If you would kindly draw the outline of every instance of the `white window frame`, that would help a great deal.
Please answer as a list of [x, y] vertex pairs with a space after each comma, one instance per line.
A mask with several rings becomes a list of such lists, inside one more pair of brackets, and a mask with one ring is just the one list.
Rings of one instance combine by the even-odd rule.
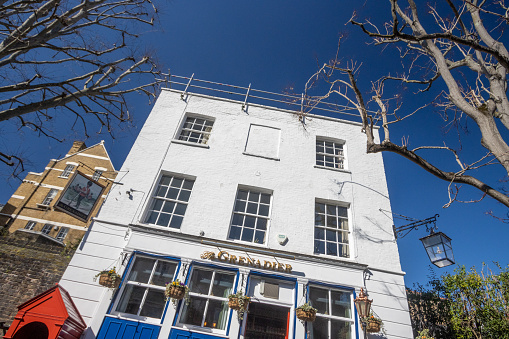
[[[153, 277], [159, 262], [167, 262], [175, 265], [175, 270], [173, 274], [172, 282], [177, 277], [179, 266], [179, 262], [174, 260], [164, 259], [141, 255], [135, 255], [128, 270], [124, 274], [124, 281], [112, 308], [111, 314], [118, 315], [125, 317], [146, 321], [152, 323], [159, 324], [164, 314], [164, 310], [167, 306], [167, 300], [161, 314], [161, 318], [155, 318], [139, 315], [145, 303], [147, 295], [150, 290], [154, 290], [164, 292], [166, 288], [165, 286], [155, 285], [150, 283]], [[126, 291], [127, 286], [134, 286], [144, 288], [146, 288], [138, 309], [137, 314], [128, 313], [117, 311], [120, 302]], [[136, 260], [141, 259], [139, 258], [154, 260], [151, 273], [148, 279], [148, 283], [143, 283], [130, 280], [129, 279]]]
[[69, 228], [67, 227], [60, 227], [59, 231], [56, 237], [55, 238], [56, 240], [63, 241], [67, 235], [69, 231]]
[[192, 299], [193, 298], [206, 299], [205, 307], [202, 311], [202, 317], [201, 326], [194, 325], [185, 323], [182, 322], [182, 317], [184, 313], [184, 308], [187, 306], [184, 302], [181, 308], [179, 314], [179, 318], [177, 324], [185, 328], [200, 330], [206, 329], [208, 332], [209, 330], [213, 333], [224, 334], [228, 328], [229, 318], [231, 313], [229, 308], [227, 308], [226, 315], [226, 325], [224, 329], [218, 329], [211, 327], [205, 327], [204, 324], [207, 313], [210, 300], [220, 301], [228, 303], [228, 299], [226, 296], [225, 298], [212, 295], [211, 294], [215, 279], [217, 273], [229, 274], [234, 277], [232, 287], [231, 294], [233, 294], [236, 285], [237, 275], [235, 271], [224, 270], [206, 267], [204, 266], [194, 266], [189, 279], [189, 285], [192, 279], [192, 275], [196, 270], [207, 271], [213, 272], [212, 273], [211, 281], [210, 281], [208, 293], [207, 295], [199, 293], [193, 292], [189, 289], [189, 298]]
[[47, 194], [41, 204], [43, 206], [49, 206], [51, 203], [55, 198], [58, 193], [59, 190], [57, 189], [52, 188]]
[[53, 228], [55, 226], [51, 224], [45, 224], [41, 230], [41, 233], [44, 234], [49, 235], [49, 234]]
[[[143, 220], [147, 224], [171, 230], [176, 230], [181, 229], [184, 217], [191, 198], [196, 179], [192, 177], [178, 174], [166, 173], [161, 175], [153, 191], [152, 196]], [[178, 190], [176, 198], [171, 198], [165, 196], [170, 193], [170, 189], [178, 189], [173, 184], [173, 179], [182, 180], [182, 182]], [[170, 219], [166, 225], [158, 225], [157, 222], [159, 221], [162, 214], [170, 215]], [[176, 227], [170, 226], [173, 221], [174, 217], [181, 218], [180, 224]], [[173, 203], [174, 205], [171, 212], [163, 211], [166, 207], [166, 203]], [[189, 195], [186, 200], [180, 199], [182, 191], [188, 191]], [[170, 177], [170, 182], [166, 185], [162, 184], [164, 179]], [[164, 197], [159, 195], [164, 186], [166, 189]], [[186, 206], [184, 212], [177, 212], [177, 208], [184, 208], [182, 205]], [[191, 187], [189, 188], [184, 186], [188, 182], [192, 182]], [[153, 213], [158, 214], [153, 221]], [[157, 207], [159, 203], [164, 204], [158, 207]]]
[[[253, 244], [265, 245], [267, 242], [271, 217], [271, 213], [273, 202], [273, 196], [272, 192], [265, 189], [239, 186], [237, 190], [229, 229], [227, 239], [233, 241], [238, 241]], [[255, 225], [253, 228], [253, 236], [251, 241], [241, 240], [245, 230], [252, 228], [245, 226], [247, 218], [254, 218]], [[269, 195], [268, 214], [266, 215], [260, 214], [260, 207], [268, 205], [261, 202], [262, 195]], [[236, 239], [231, 236], [233, 226], [241, 229], [240, 239]], [[256, 242], [256, 234], [258, 232], [264, 231], [264, 242]], [[250, 203], [252, 204], [256, 203], [257, 209], [256, 213], [251, 213], [247, 211]], [[258, 228], [258, 222], [259, 218], [265, 220], [265, 230]], [[250, 200], [251, 192], [259, 194], [258, 199], [256, 202]], [[246, 200], [240, 197], [241, 192], [247, 192], [248, 194]], [[238, 210], [238, 203], [244, 203], [244, 211]], [[242, 218], [242, 225], [238, 225], [236, 218]]]
[[[352, 230], [350, 208], [348, 204], [317, 199], [315, 202], [314, 221], [313, 232], [314, 233], [313, 240], [313, 254], [322, 256], [324, 255], [336, 258], [348, 259], [351, 258], [352, 248]], [[335, 242], [336, 246], [337, 254], [327, 254], [327, 242], [331, 243]], [[319, 253], [317, 250], [317, 241], [321, 241], [325, 244], [324, 253]], [[317, 225], [317, 217], [319, 214], [324, 216], [325, 225]], [[343, 255], [340, 253], [338, 245], [347, 246], [347, 255]], [[334, 241], [328, 240], [328, 235], [327, 231], [336, 233], [336, 240]], [[336, 218], [336, 225], [330, 226], [328, 224], [328, 216]], [[318, 213], [317, 208], [318, 203], [324, 205], [324, 213]], [[346, 221], [348, 229], [339, 228], [339, 224], [342, 220]], [[324, 234], [322, 238], [317, 239], [317, 229], [322, 230]], [[328, 206], [335, 207], [335, 215], [328, 213]], [[346, 233], [347, 242], [340, 241], [339, 236], [344, 234]], [[346, 209], [346, 217], [342, 216], [339, 212], [339, 208]]]
[[[177, 141], [182, 142], [193, 144], [202, 145], [208, 145], [208, 143], [215, 120], [213, 117], [191, 114], [186, 115], [181, 127], [178, 132]], [[203, 123], [197, 123], [201, 120], [203, 120]]]
[[[317, 319], [326, 319], [328, 324], [328, 336], [331, 337], [331, 320], [341, 321], [345, 322], [350, 323], [350, 339], [354, 339], [356, 337], [355, 326], [355, 307], [353, 297], [353, 291], [344, 289], [326, 286], [309, 284], [308, 289], [309, 293], [308, 297], [308, 301], [313, 307], [313, 302], [311, 299], [311, 288], [315, 288], [328, 291], [328, 298], [329, 306], [328, 304], [329, 313], [332, 309], [332, 299], [331, 295], [332, 291], [344, 293], [349, 294], [350, 303], [350, 312], [351, 316], [350, 318], [319, 313], [317, 311], [316, 315]], [[309, 339], [320, 339], [318, 338], [314, 338], [310, 328], [310, 334], [308, 337]]]
[[65, 168], [59, 177], [62, 178], [68, 178], [75, 168], [75, 165], [73, 164], [67, 164]]
[[29, 220], [31, 221], [28, 221], [24, 228], [24, 229], [29, 230], [33, 230], [37, 223], [35, 221]]
[[[315, 166], [320, 168], [331, 169], [341, 171], [347, 171], [346, 151], [345, 142], [344, 140], [334, 139], [323, 137], [318, 137], [317, 135], [315, 145]], [[327, 148], [332, 148], [332, 153], [327, 153]], [[320, 146], [324, 150], [322, 151], [317, 150]]]
[[97, 169], [94, 172], [93, 176], [92, 174], [92, 180], [96, 181], [100, 179], [102, 175], [103, 171], [104, 170]]

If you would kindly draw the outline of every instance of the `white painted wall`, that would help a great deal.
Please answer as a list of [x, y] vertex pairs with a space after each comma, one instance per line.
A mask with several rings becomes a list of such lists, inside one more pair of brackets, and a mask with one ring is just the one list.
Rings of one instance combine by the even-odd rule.
[[[113, 187], [82, 247], [77, 252], [63, 278], [61, 283], [71, 294], [84, 318], [90, 326], [89, 337], [98, 330], [111, 298], [111, 292], [91, 281], [96, 271], [115, 265], [120, 266], [121, 252], [126, 248], [143, 250], [161, 254], [173, 253], [177, 247], [184, 258], [199, 260], [199, 255], [207, 246], [171, 238], [173, 232], [196, 236], [203, 230], [205, 239], [226, 241], [235, 197], [239, 185], [266, 189], [273, 192], [273, 201], [266, 241], [260, 248], [296, 253], [294, 270], [304, 272], [305, 279], [341, 284], [359, 289], [364, 283], [363, 268], [367, 265], [370, 273], [366, 285], [374, 304], [374, 310], [383, 318], [390, 338], [411, 338], [410, 321], [398, 251], [392, 230], [392, 221], [378, 209], [390, 210], [390, 205], [383, 163], [381, 154], [365, 154], [365, 137], [359, 124], [321, 117], [308, 117], [304, 126], [294, 114], [279, 110], [253, 106], [248, 107], [247, 113], [242, 111], [240, 103], [189, 94], [184, 102], [176, 91], [163, 90], [120, 171], [117, 180], [123, 183]], [[142, 224], [151, 193], [161, 173], [180, 174], [196, 178], [182, 226], [180, 230], [162, 228], [170, 237], [140, 232], [128, 232], [128, 224]], [[315, 199], [320, 199], [349, 204], [349, 223], [351, 230], [351, 258], [342, 258], [313, 255]], [[209, 116], [215, 120], [207, 148], [175, 141], [186, 113]], [[346, 170], [340, 171], [315, 167], [315, 142], [317, 136], [345, 140]], [[260, 137], [265, 131], [258, 126], [267, 126], [267, 152], [264, 153]], [[279, 233], [286, 234], [289, 240], [284, 246], [279, 244], [276, 238]], [[254, 137], [248, 142], [250, 128]]]

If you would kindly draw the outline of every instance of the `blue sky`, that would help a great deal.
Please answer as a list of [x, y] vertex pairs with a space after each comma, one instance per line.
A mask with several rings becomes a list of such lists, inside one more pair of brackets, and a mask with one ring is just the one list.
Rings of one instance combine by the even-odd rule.
[[[389, 18], [388, 1], [371, 1], [369, 8], [352, 1], [312, 1], [294, 0], [264, 1], [202, 0], [192, 1], [174, 0], [170, 2], [160, 1], [159, 25], [152, 28], [145, 28], [137, 42], [141, 48], [156, 56], [163, 71], [171, 70], [172, 74], [188, 76], [194, 73], [197, 78], [247, 87], [250, 82], [254, 88], [281, 93], [287, 86], [293, 86], [296, 93], [301, 92], [307, 79], [325, 62], [334, 57], [339, 35], [345, 35], [340, 54], [343, 60], [358, 59], [363, 61], [359, 81], [365, 92], [370, 88], [369, 81], [376, 79], [399, 63], [399, 56], [392, 50], [382, 51], [379, 47], [366, 44], [366, 38], [358, 28], [346, 24], [354, 10], [362, 17], [369, 17], [376, 21]], [[480, 267], [483, 262], [497, 261], [504, 265], [508, 263], [507, 240], [509, 236], [509, 226], [485, 214], [490, 210], [504, 216], [508, 209], [488, 198], [477, 204], [456, 203], [446, 209], [441, 208], [448, 200], [446, 183], [435, 178], [417, 166], [392, 154], [384, 154], [388, 185], [393, 212], [421, 220], [439, 213], [438, 227], [452, 238], [457, 264]], [[67, 123], [54, 122], [53, 128], [62, 132], [67, 142], [61, 144], [44, 138], [37, 138], [29, 131], [15, 129], [8, 122], [0, 126], [0, 148], [21, 151], [29, 161], [27, 165], [29, 171], [42, 171], [49, 159], [64, 156], [73, 140], [83, 138], [80, 130], [72, 131]], [[400, 128], [395, 128], [391, 135], [394, 142], [398, 144], [402, 137], [410, 135], [410, 146], [416, 146], [428, 139], [432, 145], [441, 145], [443, 139], [457, 146], [455, 133], [445, 134], [444, 124], [436, 113], [431, 110], [424, 115], [414, 118]], [[114, 141], [107, 135], [93, 134], [86, 142], [91, 145], [103, 139], [117, 169], [119, 169], [151, 108], [144, 98], [138, 98], [132, 104], [131, 110], [134, 118], [134, 129], [116, 129]], [[406, 281], [409, 286], [416, 282], [425, 283], [429, 272], [429, 261], [419, 239], [425, 235], [425, 229], [421, 228], [398, 241], [403, 271], [407, 272]], [[469, 134], [462, 137], [462, 154], [471, 160], [483, 152], [479, 145], [480, 135], [472, 128]], [[1, 180], [0, 202], [6, 202], [17, 186], [17, 182]], [[416, 107], [430, 99], [425, 97], [417, 98], [408, 90], [403, 97], [408, 108]], [[506, 175], [501, 168], [494, 167], [478, 174], [492, 181]], [[481, 195], [474, 190], [463, 187], [462, 191], [467, 199], [476, 199]], [[451, 170], [456, 169], [447, 156], [441, 155], [436, 159]], [[408, 222], [395, 219], [396, 225], [400, 226]], [[435, 269], [436, 274], [441, 274], [448, 269]]]

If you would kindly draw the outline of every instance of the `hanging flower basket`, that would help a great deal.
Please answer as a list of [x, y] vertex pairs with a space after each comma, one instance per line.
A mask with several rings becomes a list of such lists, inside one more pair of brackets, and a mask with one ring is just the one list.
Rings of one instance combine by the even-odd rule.
[[177, 280], [169, 284], [166, 285], [165, 296], [167, 299], [169, 298], [177, 300], [182, 300], [185, 296], [187, 291], [187, 287], [182, 283]]
[[116, 273], [115, 267], [111, 268], [113, 269], [108, 270], [104, 270], [99, 273], [96, 275], [94, 281], [98, 276], [99, 278], [99, 284], [106, 287], [110, 288], [115, 289], [119, 286], [121, 281], [121, 277]]
[[236, 294], [230, 294], [228, 297], [228, 306], [233, 310], [242, 311], [246, 310], [248, 305], [250, 301], [250, 297], [245, 296], [241, 294], [243, 293], [239, 292]]
[[366, 324], [366, 332], [371, 333], [376, 333], [381, 331], [382, 329], [383, 322], [382, 321], [379, 317], [372, 313], [371, 312], [369, 316], [365, 318]]
[[381, 328], [381, 324], [377, 321], [374, 321], [368, 320], [366, 328], [366, 331], [369, 333], [375, 333], [380, 332]]
[[317, 310], [314, 308], [308, 303], [302, 305], [297, 308], [296, 309], [296, 316], [299, 320], [313, 322], [316, 318], [316, 314]]

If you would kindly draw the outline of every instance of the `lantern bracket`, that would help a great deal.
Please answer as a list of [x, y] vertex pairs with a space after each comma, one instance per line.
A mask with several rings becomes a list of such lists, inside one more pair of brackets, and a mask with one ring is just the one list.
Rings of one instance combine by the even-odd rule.
[[413, 230], [421, 226], [425, 226], [427, 232], [432, 233], [438, 229], [436, 225], [436, 221], [440, 214], [436, 214], [432, 217], [420, 220], [401, 226], [397, 227], [393, 224], [393, 231], [396, 239], [405, 237], [409, 233]]

